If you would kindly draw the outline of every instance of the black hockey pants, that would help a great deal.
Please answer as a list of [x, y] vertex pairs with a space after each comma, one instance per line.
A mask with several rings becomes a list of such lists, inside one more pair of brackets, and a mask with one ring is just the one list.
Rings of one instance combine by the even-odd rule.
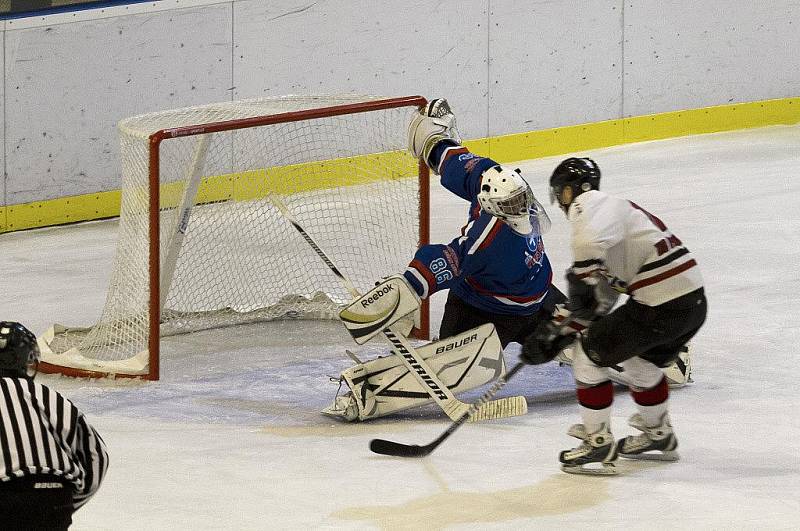
[[503, 348], [512, 342], [523, 343], [526, 337], [533, 332], [540, 321], [551, 318], [556, 305], [566, 301], [566, 297], [558, 288], [551, 284], [547, 294], [538, 312], [527, 316], [499, 314], [484, 311], [467, 304], [450, 291], [445, 305], [444, 312], [439, 332], [440, 339], [447, 338], [487, 323], [494, 323]]
[[584, 343], [584, 349], [592, 361], [600, 366], [609, 367], [636, 356], [640, 357], [660, 367], [666, 367], [677, 359], [682, 346], [693, 337], [705, 321], [707, 306], [704, 290], [701, 288], [688, 294], [654, 307], [643, 305], [631, 299], [611, 313], [592, 323]]
[[5, 482], [0, 482], [0, 527], [3, 531], [58, 530], [67, 530], [72, 523], [73, 505], [73, 489], [71, 484], [55, 476], [27, 476]]

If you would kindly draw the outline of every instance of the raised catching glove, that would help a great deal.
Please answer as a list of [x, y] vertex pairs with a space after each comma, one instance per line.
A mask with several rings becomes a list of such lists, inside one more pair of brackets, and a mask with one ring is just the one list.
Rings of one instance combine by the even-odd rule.
[[546, 363], [552, 360], [564, 349], [571, 345], [574, 340], [574, 335], [563, 335], [561, 326], [551, 321], [542, 321], [537, 326], [533, 333], [525, 339], [520, 356], [520, 360], [528, 364], [537, 365]]
[[409, 150], [413, 156], [423, 161], [430, 166], [429, 156], [437, 143], [443, 140], [451, 140], [461, 145], [461, 138], [456, 128], [456, 119], [445, 99], [433, 99], [411, 121], [408, 131], [408, 140]]

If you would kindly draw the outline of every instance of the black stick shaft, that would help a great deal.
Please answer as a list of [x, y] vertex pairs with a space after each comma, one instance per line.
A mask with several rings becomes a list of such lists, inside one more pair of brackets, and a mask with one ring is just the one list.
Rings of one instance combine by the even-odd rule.
[[462, 425], [483, 405], [492, 399], [525, 364], [524, 362], [518, 362], [500, 379], [475, 402], [471, 406], [469, 410], [451, 424], [442, 434], [429, 444], [423, 446], [415, 445], [409, 445], [381, 439], [373, 439], [370, 443], [370, 450], [375, 453], [399, 457], [424, 457], [430, 454]]

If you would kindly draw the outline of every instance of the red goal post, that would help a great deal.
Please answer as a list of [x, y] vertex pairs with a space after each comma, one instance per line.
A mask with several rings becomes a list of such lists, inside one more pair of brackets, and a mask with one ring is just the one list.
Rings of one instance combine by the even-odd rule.
[[[406, 126], [413, 113], [428, 102], [421, 96], [390, 98], [346, 95], [255, 99], [153, 113], [120, 121], [123, 167], [123, 191], [118, 249], [106, 306], [99, 323], [92, 328], [70, 329], [57, 325], [46, 333], [42, 371], [85, 377], [119, 376], [159, 380], [161, 367], [160, 346], [161, 336], [236, 324], [287, 318], [335, 318], [335, 310], [345, 302], [343, 289], [324, 271], [325, 265], [306, 258], [307, 251], [285, 228], [265, 197], [279, 193], [312, 234], [361, 290], [381, 276], [402, 271], [416, 248], [429, 242], [429, 171], [406, 152]], [[430, 323], [426, 300], [417, 337], [427, 338]], [[146, 284], [146, 293], [138, 291], [136, 284]]]

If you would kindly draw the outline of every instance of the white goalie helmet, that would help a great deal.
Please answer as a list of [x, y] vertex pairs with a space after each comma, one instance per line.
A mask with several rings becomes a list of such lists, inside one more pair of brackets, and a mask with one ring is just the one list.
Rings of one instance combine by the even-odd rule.
[[547, 232], [552, 224], [544, 208], [535, 197], [529, 185], [522, 175], [519, 169], [511, 170], [498, 164], [482, 174], [481, 189], [478, 195], [478, 201], [485, 212], [502, 220], [518, 234], [538, 236]]

